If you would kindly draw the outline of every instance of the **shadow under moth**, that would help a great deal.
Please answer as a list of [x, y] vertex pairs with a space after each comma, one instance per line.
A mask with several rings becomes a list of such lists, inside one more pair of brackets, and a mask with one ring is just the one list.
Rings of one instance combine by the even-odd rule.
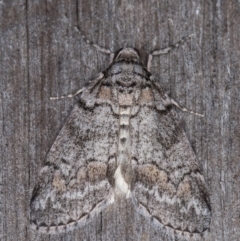
[[[145, 68], [136, 50], [131, 48], [123, 48], [114, 57], [109, 67], [75, 94], [80, 94], [80, 100], [74, 107], [66, 123], [61, 130], [49, 152], [44, 166], [40, 172], [39, 178], [32, 195], [30, 216], [32, 227], [42, 232], [53, 233], [69, 230], [84, 225], [89, 218], [98, 214], [119, 197], [131, 199], [137, 211], [147, 217], [151, 217], [152, 222], [176, 234], [190, 239], [200, 237], [209, 229], [211, 217], [209, 196], [203, 176], [198, 166], [195, 155], [183, 129], [177, 113], [173, 107], [176, 103], [164, 92], [162, 88], [150, 73], [150, 64]], [[156, 55], [161, 52], [154, 52], [149, 59]]]

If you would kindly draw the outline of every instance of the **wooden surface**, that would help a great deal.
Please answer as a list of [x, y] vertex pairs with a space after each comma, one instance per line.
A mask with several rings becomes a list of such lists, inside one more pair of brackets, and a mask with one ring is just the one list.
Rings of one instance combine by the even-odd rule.
[[85, 43], [74, 27], [79, 25], [89, 40], [114, 51], [124, 46], [130, 46], [139, 49], [145, 61], [148, 53], [155, 49], [166, 47], [191, 34], [192, 38], [187, 40], [185, 44], [165, 55], [154, 58], [152, 70], [166, 91], [183, 106], [206, 116], [201, 118], [179, 111], [185, 129], [198, 159], [211, 194], [212, 222], [207, 241], [240, 241], [240, 116], [240, 1], [190, 1], [158, 0], [146, 1], [123, 1], [39, 0], [1, 0], [0, 5], [1, 31], [1, 83], [0, 127], [1, 145], [0, 182], [0, 241], [53, 240], [161, 240], [168, 241], [172, 240], [134, 211], [129, 203], [121, 203], [111, 207], [85, 227], [68, 233], [55, 235], [39, 234], [29, 228], [29, 203], [39, 170], [43, 164], [47, 153], [78, 97], [51, 102], [50, 97], [72, 93], [81, 88], [86, 82], [109, 65], [109, 56], [100, 53]]

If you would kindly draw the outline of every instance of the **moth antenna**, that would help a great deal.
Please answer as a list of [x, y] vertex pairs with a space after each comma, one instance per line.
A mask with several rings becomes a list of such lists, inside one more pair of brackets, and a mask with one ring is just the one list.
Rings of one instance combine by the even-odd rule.
[[180, 40], [166, 48], [153, 51], [152, 53], [148, 55], [147, 69], [150, 73], [151, 66], [151, 62], [153, 58], [153, 56], [156, 56], [166, 54], [172, 50], [173, 49], [178, 48], [181, 44], [185, 43], [185, 41], [193, 36], [195, 34], [190, 34], [189, 36], [185, 37], [184, 37]]
[[204, 117], [204, 115], [191, 111], [185, 108], [180, 107], [180, 106], [177, 102], [172, 99], [171, 98], [171, 103], [184, 112], [188, 112], [189, 113], [200, 117]]
[[110, 55], [110, 63], [112, 63], [114, 57], [114, 53], [109, 49], [104, 48], [94, 43], [87, 38], [83, 33], [79, 27], [80, 26], [75, 26], [74, 29], [80, 34], [82, 38], [85, 42], [87, 44], [93, 47], [98, 51], [102, 53]]
[[82, 92], [84, 88], [80, 88], [82, 89], [79, 89], [76, 93], [67, 95], [66, 96], [54, 97], [50, 97], [50, 100], [57, 100], [67, 98], [72, 98], [81, 93], [82, 93]]

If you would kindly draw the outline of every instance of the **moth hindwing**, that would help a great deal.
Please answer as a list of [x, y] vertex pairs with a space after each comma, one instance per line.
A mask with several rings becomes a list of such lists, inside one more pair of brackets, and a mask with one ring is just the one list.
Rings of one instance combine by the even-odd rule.
[[184, 132], [176, 112], [172, 106], [171, 100], [161, 87], [153, 78], [148, 70], [142, 64], [138, 53], [133, 48], [124, 48], [118, 52], [108, 69], [82, 89], [79, 102], [74, 107], [68, 119], [47, 155], [45, 166], [41, 169], [39, 179], [33, 193], [31, 203], [31, 225], [40, 231], [52, 233], [84, 225], [88, 217], [95, 216], [119, 197], [132, 199], [136, 210], [145, 216], [152, 217], [153, 222], [175, 233], [187, 236], [201, 236], [210, 226], [210, 208], [209, 197], [204, 179], [197, 164], [196, 157]]

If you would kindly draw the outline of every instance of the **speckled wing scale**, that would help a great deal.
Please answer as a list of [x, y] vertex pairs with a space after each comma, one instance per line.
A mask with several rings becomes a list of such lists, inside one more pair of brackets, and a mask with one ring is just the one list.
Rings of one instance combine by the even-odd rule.
[[136, 51], [130, 48], [124, 48], [118, 52], [108, 69], [82, 89], [79, 103], [76, 104], [68, 120], [61, 131], [48, 154], [45, 166], [41, 169], [38, 182], [33, 192], [31, 203], [31, 218], [32, 226], [39, 231], [52, 233], [70, 229], [84, 225], [88, 219], [98, 214], [118, 197], [131, 198], [137, 211], [149, 218], [155, 223], [174, 235], [184, 236], [188, 241], [200, 237], [208, 230], [210, 223], [210, 212], [209, 197], [204, 179], [196, 162], [196, 157], [184, 132], [176, 112], [172, 106], [171, 100], [156, 81], [152, 77], [149, 71], [144, 68]]

